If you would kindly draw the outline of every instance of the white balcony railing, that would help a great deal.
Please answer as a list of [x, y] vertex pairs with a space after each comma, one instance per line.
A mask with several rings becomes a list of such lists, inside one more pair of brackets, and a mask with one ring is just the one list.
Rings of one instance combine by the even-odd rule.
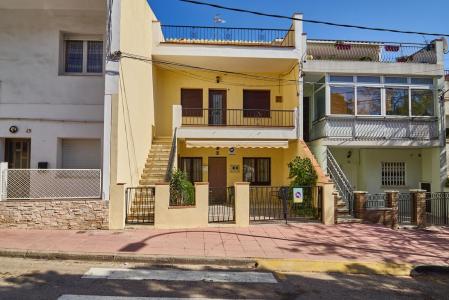
[[50, 199], [96, 199], [101, 198], [101, 170], [97, 169], [3, 169], [1, 178], [2, 196], [3, 200]]
[[336, 139], [382, 140], [433, 140], [438, 139], [438, 120], [434, 117], [377, 117], [342, 116], [328, 116], [313, 123], [311, 134], [312, 140], [323, 138]]

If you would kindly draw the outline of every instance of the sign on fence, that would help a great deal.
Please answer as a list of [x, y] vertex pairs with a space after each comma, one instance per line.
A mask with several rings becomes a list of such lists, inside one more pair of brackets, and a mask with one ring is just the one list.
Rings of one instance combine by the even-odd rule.
[[293, 188], [293, 203], [302, 203], [303, 201], [303, 188]]

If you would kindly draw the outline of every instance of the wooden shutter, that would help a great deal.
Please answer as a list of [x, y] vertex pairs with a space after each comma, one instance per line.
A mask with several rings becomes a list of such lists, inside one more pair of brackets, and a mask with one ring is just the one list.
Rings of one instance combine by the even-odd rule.
[[181, 89], [181, 98], [182, 112], [182, 116], [203, 117], [203, 89]]
[[270, 117], [270, 90], [243, 90], [243, 107], [244, 111], [243, 113], [244, 117]]

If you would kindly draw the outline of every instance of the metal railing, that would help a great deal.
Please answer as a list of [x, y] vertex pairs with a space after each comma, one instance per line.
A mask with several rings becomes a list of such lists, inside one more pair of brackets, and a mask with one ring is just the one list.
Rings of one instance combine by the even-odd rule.
[[310, 60], [350, 61], [363, 61], [372, 62], [395, 63], [412, 63], [437, 64], [437, 59], [436, 48], [434, 43], [429, 44], [407, 43], [396, 43], [353, 41], [321, 40], [308, 40], [307, 45], [307, 54]]
[[234, 187], [215, 188], [209, 188], [209, 223], [226, 222], [235, 222], [235, 191]]
[[183, 108], [182, 126], [231, 126], [254, 127], [295, 127], [295, 110], [273, 110], [251, 109], [223, 109]]
[[154, 223], [155, 197], [155, 187], [131, 187], [126, 189], [125, 197], [126, 205], [126, 215], [125, 222], [128, 224], [150, 224]]
[[101, 170], [97, 169], [4, 169], [2, 186], [6, 188], [6, 200], [43, 199], [94, 199], [101, 198], [102, 194]]
[[426, 219], [427, 225], [442, 225], [446, 226], [449, 225], [449, 192], [435, 192], [433, 193], [426, 193]]
[[384, 193], [381, 193], [377, 194], [367, 194], [366, 197], [367, 201], [366, 202], [366, 208], [371, 209], [381, 208], [385, 208], [386, 206], [386, 194]]
[[219, 45], [254, 46], [273, 47], [295, 47], [294, 30], [259, 28], [242, 28], [220, 27], [192, 26], [161, 25], [163, 35], [164, 39], [163, 43], [192, 44]]
[[339, 165], [337, 161], [328, 147], [327, 150], [327, 171], [329, 176], [330, 176], [334, 183], [343, 200], [346, 204], [351, 215], [353, 211], [354, 192], [351, 183]]
[[410, 193], [399, 193], [398, 196], [398, 220], [399, 224], [411, 224], [412, 222], [412, 198]]
[[291, 220], [299, 219], [308, 220], [321, 220], [322, 196], [322, 188], [308, 186], [299, 187], [303, 189], [302, 202], [298, 203], [293, 203], [293, 189], [289, 187], [255, 186], [250, 186], [250, 221]]
[[327, 116], [313, 123], [311, 136], [312, 140], [323, 138], [335, 138], [369, 140], [399, 140], [404, 139], [427, 140], [435, 140], [439, 138], [438, 129], [438, 121], [436, 117], [376, 117], [354, 116]]
[[168, 161], [167, 168], [165, 176], [165, 180], [166, 182], [170, 182], [172, 175], [173, 170], [176, 157], [177, 147], [177, 136], [176, 138], [177, 132], [177, 128], [175, 128], [174, 131], [173, 135], [171, 148]]

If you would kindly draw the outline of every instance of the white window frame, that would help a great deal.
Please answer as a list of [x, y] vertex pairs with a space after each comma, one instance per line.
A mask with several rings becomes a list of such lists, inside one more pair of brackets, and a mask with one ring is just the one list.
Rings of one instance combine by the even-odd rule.
[[[407, 187], [407, 165], [405, 161], [382, 161], [381, 164], [381, 187], [389, 187], [387, 188], [397, 187], [402, 188]], [[394, 164], [392, 163], [403, 164], [404, 166], [404, 171], [403, 178], [404, 184], [402, 185], [384, 185], [383, 182], [383, 176], [382, 178], [383, 172], [383, 168], [385, 163]], [[396, 181], [398, 181], [397, 179]]]
[[[411, 78], [422, 78], [419, 76], [385, 76], [369, 74], [360, 74], [356, 75], [342, 74], [326, 74], [326, 116], [360, 116], [374, 118], [378, 117], [399, 118], [432, 118], [436, 117], [437, 109], [436, 89], [434, 84], [411, 84]], [[357, 108], [358, 100], [357, 91], [358, 87], [373, 87], [381, 89], [381, 115], [374, 115], [358, 114]], [[331, 87], [354, 87], [354, 114], [331, 114], [331, 95], [330, 91]], [[408, 89], [408, 97], [409, 113], [407, 116], [393, 115], [386, 115], [386, 88], [401, 88]], [[434, 95], [433, 107], [434, 115], [432, 116], [416, 116], [412, 114], [411, 93], [413, 89], [426, 90], [432, 90]], [[380, 83], [361, 83], [357, 82], [357, 76], [367, 76], [380, 77]], [[330, 82], [330, 76], [353, 76], [353, 82]], [[394, 83], [385, 83], [385, 77], [400, 77], [407, 78], [407, 83], [402, 84]]]
[[[61, 70], [63, 75], [74, 76], [100, 76], [104, 75], [105, 62], [104, 61], [105, 45], [103, 37], [98, 35], [64, 35], [62, 43], [62, 51]], [[66, 72], [66, 56], [67, 58], [66, 43], [68, 41], [83, 41], [83, 59], [82, 72]], [[103, 61], [102, 72], [97, 73], [91, 72], [87, 72], [87, 60], [88, 46], [88, 42], [92, 41], [103, 42]]]

